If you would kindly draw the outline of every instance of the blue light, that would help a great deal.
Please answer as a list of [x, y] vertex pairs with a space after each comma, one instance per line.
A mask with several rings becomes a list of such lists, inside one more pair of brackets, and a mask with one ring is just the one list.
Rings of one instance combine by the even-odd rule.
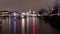
[[14, 16], [14, 34], [16, 34], [16, 16]]

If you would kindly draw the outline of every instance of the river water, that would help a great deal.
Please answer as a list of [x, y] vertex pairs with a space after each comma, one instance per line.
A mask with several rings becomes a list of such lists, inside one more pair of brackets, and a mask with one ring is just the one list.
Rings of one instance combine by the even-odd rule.
[[[9, 21], [6, 19], [8, 22], [9, 23], [5, 22], [3, 23], [6, 25], [3, 26], [2, 24], [2, 30], [3, 28], [2, 33], [2, 34], [60, 34], [60, 30], [54, 27], [48, 22], [44, 21], [45, 20], [38, 17], [32, 17], [20, 18], [16, 18], [15, 22], [14, 22], [14, 17], [8, 19], [11, 19]], [[15, 23], [16, 23], [17, 24], [13, 24]], [[14, 25], [15, 25], [15, 26], [14, 27]], [[16, 33], [14, 33], [14, 32], [15, 32]]]

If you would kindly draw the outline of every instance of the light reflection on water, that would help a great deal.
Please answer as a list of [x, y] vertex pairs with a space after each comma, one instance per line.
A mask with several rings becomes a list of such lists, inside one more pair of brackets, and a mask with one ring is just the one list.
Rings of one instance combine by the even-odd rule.
[[32, 34], [36, 34], [36, 28], [35, 17], [33, 17], [32, 28]]
[[27, 34], [29, 34], [29, 24], [30, 20], [29, 22], [29, 17], [27, 15]]
[[[17, 28], [16, 26], [17, 30], [16, 33], [21, 34], [49, 34], [49, 33], [53, 34], [57, 33], [56, 34], [60, 33], [60, 30], [59, 32], [56, 28], [49, 26], [51, 25], [47, 22], [46, 22], [42, 19], [35, 17], [25, 17], [27, 18], [23, 18], [19, 20], [18, 18], [17, 21]], [[4, 26], [2, 27], [3, 29], [4, 27], [3, 32], [7, 32], [5, 34], [9, 32], [6, 31], [8, 26], [5, 24], [8, 24], [4, 22], [5, 26], [5, 28]], [[10, 29], [10, 33], [12, 33], [13, 34], [13, 22], [11, 22], [12, 24], [10, 24], [11, 28]], [[18, 22], [19, 22], [19, 23], [18, 24]]]
[[25, 20], [26, 19], [22, 18], [22, 34], [25, 34], [24, 30], [25, 28]]

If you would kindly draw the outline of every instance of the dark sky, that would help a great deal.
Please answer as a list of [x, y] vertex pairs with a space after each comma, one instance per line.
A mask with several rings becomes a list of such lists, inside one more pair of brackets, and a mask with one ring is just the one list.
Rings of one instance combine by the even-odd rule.
[[0, 0], [0, 10], [4, 10], [15, 11], [15, 10], [18, 11], [24, 11], [29, 9], [27, 8], [31, 8], [31, 9], [36, 11], [42, 8], [46, 8], [53, 7], [55, 0]]

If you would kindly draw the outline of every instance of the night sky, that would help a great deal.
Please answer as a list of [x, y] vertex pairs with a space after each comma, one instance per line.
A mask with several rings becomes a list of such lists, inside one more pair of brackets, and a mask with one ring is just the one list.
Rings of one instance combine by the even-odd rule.
[[36, 11], [41, 9], [42, 8], [49, 8], [53, 7], [54, 3], [56, 0], [0, 0], [0, 11], [3, 10], [16, 11], [14, 10], [19, 11], [24, 11], [29, 9], [27, 8], [29, 8]]

